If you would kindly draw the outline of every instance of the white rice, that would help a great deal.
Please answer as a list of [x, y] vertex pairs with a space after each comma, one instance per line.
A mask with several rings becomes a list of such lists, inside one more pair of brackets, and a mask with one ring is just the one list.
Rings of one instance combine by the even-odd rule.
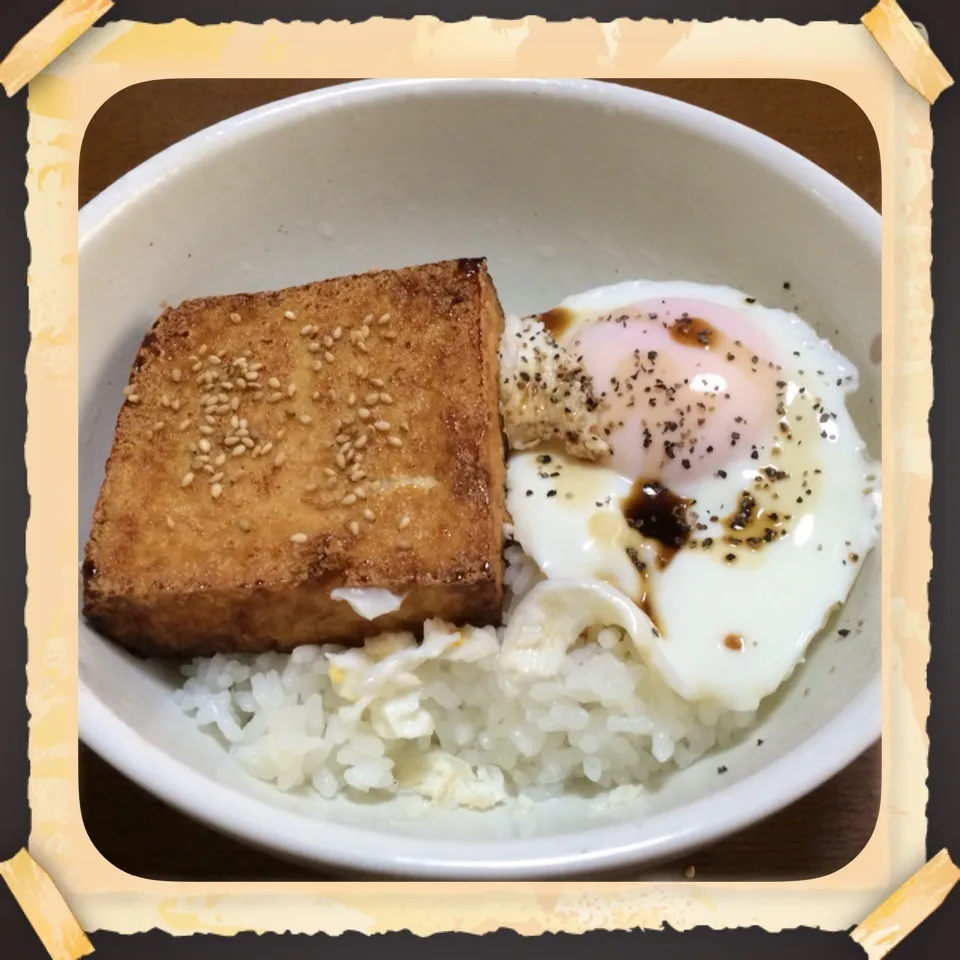
[[[664, 685], [631, 652], [617, 630], [598, 626], [566, 655], [556, 676], [506, 691], [496, 669], [503, 629], [460, 627], [429, 620], [420, 645], [411, 634], [385, 634], [352, 651], [333, 646], [297, 648], [289, 654], [225, 655], [197, 659], [182, 669], [187, 679], [174, 698], [201, 729], [220, 738], [241, 768], [285, 791], [300, 790], [330, 799], [341, 793], [417, 794], [441, 806], [484, 809], [520, 796], [524, 802], [546, 798], [578, 785], [608, 791], [648, 784], [656, 775], [687, 766], [755, 721], [754, 714], [723, 711], [714, 706], [687, 702]], [[518, 600], [542, 578], [534, 562], [515, 546], [508, 548], [506, 623]]]

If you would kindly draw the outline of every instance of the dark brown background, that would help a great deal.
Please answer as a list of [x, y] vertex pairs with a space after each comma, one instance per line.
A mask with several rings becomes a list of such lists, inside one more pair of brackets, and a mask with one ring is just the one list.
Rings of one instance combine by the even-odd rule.
[[[139, 876], [186, 879], [319, 879], [323, 875], [249, 849], [186, 818], [135, 786], [80, 744], [80, 797], [84, 821], [92, 841], [112, 863]], [[675, 875], [694, 865], [698, 879], [743, 878], [795, 879], [830, 874], [852, 860], [868, 841], [876, 822], [880, 796], [880, 751], [876, 745], [824, 786], [768, 820], [664, 868]], [[684, 100], [751, 126], [811, 159], [879, 209], [881, 190], [880, 161], [876, 140], [866, 117], [852, 101], [830, 87], [801, 81], [761, 80], [662, 80], [628, 84]], [[126, 89], [107, 102], [94, 117], [85, 136], [80, 160], [79, 199], [81, 206], [137, 164], [193, 132], [251, 107], [333, 82], [273, 80], [155, 81]], [[640, 877], [636, 869], [622, 875]]]

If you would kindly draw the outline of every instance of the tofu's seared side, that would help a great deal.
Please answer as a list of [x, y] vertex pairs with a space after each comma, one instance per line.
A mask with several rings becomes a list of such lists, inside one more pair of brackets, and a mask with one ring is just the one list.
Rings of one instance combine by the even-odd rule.
[[[196, 299], [164, 312], [143, 341], [134, 365], [95, 513], [83, 567], [85, 615], [99, 632], [146, 655], [195, 655], [223, 651], [261, 651], [334, 640], [352, 644], [382, 630], [415, 628], [430, 616], [478, 625], [498, 621], [502, 596], [504, 493], [504, 457], [498, 405], [498, 344], [504, 318], [484, 260], [458, 260], [395, 271], [378, 271], [275, 292]], [[399, 610], [369, 622], [329, 594], [338, 587], [378, 587], [406, 596]]]

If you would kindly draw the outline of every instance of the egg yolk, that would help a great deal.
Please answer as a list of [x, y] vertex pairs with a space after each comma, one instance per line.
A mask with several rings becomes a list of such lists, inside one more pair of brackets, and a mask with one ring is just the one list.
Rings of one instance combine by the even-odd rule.
[[767, 358], [775, 354], [754, 320], [745, 311], [695, 299], [676, 298], [642, 301], [627, 309], [576, 327], [562, 338], [593, 379], [603, 426], [613, 452], [607, 465], [626, 477], [657, 477], [665, 484], [717, 473], [729, 462], [765, 458], [776, 435], [779, 367]]

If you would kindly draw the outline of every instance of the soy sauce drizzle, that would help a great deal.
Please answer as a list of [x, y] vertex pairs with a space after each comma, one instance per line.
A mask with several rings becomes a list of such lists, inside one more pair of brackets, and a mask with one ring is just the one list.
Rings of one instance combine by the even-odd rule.
[[683, 345], [709, 350], [718, 341], [718, 334], [714, 327], [701, 318], [693, 317], [684, 314], [680, 318], [676, 319], [669, 329], [669, 335], [674, 341]]
[[546, 312], [539, 315], [540, 320], [555, 339], [559, 339], [572, 324], [574, 317], [571, 311], [562, 307], [558, 307], [550, 309]]
[[654, 541], [660, 545], [658, 552], [658, 565], [662, 570], [690, 538], [692, 527], [687, 518], [687, 510], [695, 501], [678, 496], [658, 481], [638, 479], [634, 483], [629, 494], [623, 501], [623, 513], [628, 525], [646, 539]]

